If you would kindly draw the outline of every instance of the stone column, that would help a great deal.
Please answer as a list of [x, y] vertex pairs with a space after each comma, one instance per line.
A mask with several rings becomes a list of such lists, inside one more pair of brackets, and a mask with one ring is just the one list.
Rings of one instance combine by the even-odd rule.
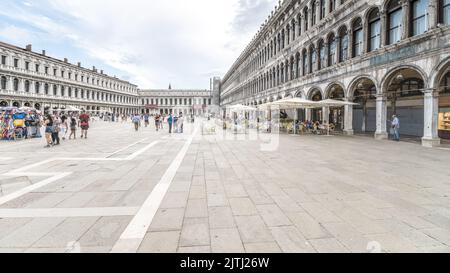
[[329, 122], [330, 108], [328, 107], [323, 107], [322, 112], [323, 118], [322, 116], [323, 120], [324, 125], [325, 124], [329, 124]]
[[410, 0], [402, 0], [401, 2], [403, 15], [402, 26], [402, 34], [401, 39], [405, 39], [409, 37], [410, 35]]
[[362, 55], [367, 54], [365, 53], [369, 52], [369, 25], [368, 20], [363, 20], [363, 36]]
[[24, 92], [25, 90], [25, 86], [24, 86], [25, 84], [23, 79], [19, 79], [19, 92]]
[[13, 91], [14, 89], [14, 85], [13, 87], [14, 82], [14, 78], [12, 77], [7, 77], [7, 87], [6, 87], [8, 91]]
[[438, 21], [438, 16], [439, 8], [438, 10], [439, 2], [438, 0], [428, 0], [429, 2], [427, 10], [428, 25], [428, 29], [431, 30], [437, 27]]
[[388, 138], [387, 127], [387, 100], [386, 96], [382, 94], [378, 94], [377, 96], [376, 103], [376, 123], [377, 129], [375, 134], [375, 138], [378, 139], [386, 139]]
[[380, 30], [381, 28], [380, 37], [380, 47], [383, 48], [387, 43], [387, 16], [385, 10], [380, 10]]
[[422, 145], [426, 147], [434, 147], [440, 145], [440, 139], [438, 135], [438, 126], [439, 104], [439, 93], [435, 90], [427, 90], [424, 94], [424, 135], [422, 139]]
[[[341, 37], [340, 37], [338, 32], [336, 38], [335, 36], [336, 50], [336, 54], [335, 61], [336, 59], [336, 64], [341, 62], [340, 55], [341, 57], [340, 51], [341, 53]], [[339, 2], [338, 0], [336, 3]]]
[[329, 65], [329, 47], [328, 40], [326, 43], [325, 40], [323, 45], [325, 50], [324, 51], [325, 56], [324, 57], [324, 63], [322, 65], [322, 69], [328, 67]]
[[[344, 108], [344, 133], [348, 135], [352, 135], [354, 134], [353, 125], [353, 106], [351, 105], [346, 105]], [[349, 102], [353, 101], [353, 98], [350, 98], [346, 100]]]
[[348, 31], [348, 45], [347, 60], [351, 59], [352, 57], [353, 59], [353, 30], [350, 28]]

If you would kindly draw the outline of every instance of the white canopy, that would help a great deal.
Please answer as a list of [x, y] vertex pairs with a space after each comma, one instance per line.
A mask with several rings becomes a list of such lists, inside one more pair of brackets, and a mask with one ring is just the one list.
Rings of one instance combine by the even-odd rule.
[[238, 105], [234, 105], [227, 108], [233, 111], [253, 111], [257, 109], [249, 106], [247, 106], [240, 104], [236, 104]]
[[317, 102], [312, 101], [300, 98], [288, 98], [286, 99], [280, 100], [272, 103], [273, 106], [278, 106], [283, 109], [296, 109], [309, 108], [313, 108], [317, 106]]
[[350, 105], [357, 105], [359, 104], [345, 101], [338, 100], [329, 99], [325, 100], [316, 102], [316, 107], [314, 108], [327, 107], [340, 107]]

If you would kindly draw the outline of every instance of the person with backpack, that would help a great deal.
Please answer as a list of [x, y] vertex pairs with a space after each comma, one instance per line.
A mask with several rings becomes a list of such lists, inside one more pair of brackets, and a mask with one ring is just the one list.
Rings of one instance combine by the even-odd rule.
[[46, 148], [49, 148], [53, 146], [52, 134], [53, 132], [53, 120], [51, 116], [49, 115], [47, 115], [44, 121], [45, 129], [45, 136], [47, 143], [48, 144], [44, 147]]
[[87, 133], [89, 128], [89, 124], [90, 118], [88, 114], [83, 110], [81, 115], [79, 117], [79, 125], [81, 128], [81, 138], [83, 138], [87, 139]]

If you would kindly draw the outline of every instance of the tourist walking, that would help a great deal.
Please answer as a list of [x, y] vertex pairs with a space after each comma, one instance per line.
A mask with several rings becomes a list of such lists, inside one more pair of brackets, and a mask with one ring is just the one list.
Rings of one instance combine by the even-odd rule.
[[79, 117], [79, 125], [81, 128], [81, 138], [83, 138], [87, 139], [87, 137], [89, 126], [89, 122], [90, 118], [88, 114], [83, 110], [81, 115]]
[[44, 147], [46, 148], [50, 148], [53, 144], [52, 138], [53, 128], [53, 121], [52, 117], [48, 114], [44, 120], [45, 130], [45, 136], [47, 143], [48, 144]]
[[145, 127], [147, 128], [149, 125], [149, 117], [150, 119], [149, 114], [145, 114], [144, 117]]
[[61, 127], [60, 129], [61, 124], [61, 120], [57, 114], [53, 120], [53, 126], [52, 139], [53, 145], [60, 145], [60, 139], [59, 134]]
[[160, 124], [160, 118], [161, 118], [159, 114], [158, 113], [155, 117], [155, 123], [156, 131], [158, 132], [160, 127], [159, 122]]
[[139, 115], [137, 114], [135, 114], [132, 119], [133, 124], [134, 124], [135, 129], [136, 133], [139, 129], [140, 125], [140, 121], [141, 119]]
[[77, 122], [75, 118], [76, 117], [71, 117], [70, 122], [70, 130], [69, 141], [72, 137], [73, 136], [75, 140], [76, 138], [76, 134]]
[[183, 114], [181, 111], [178, 118], [178, 133], [179, 133], [183, 134], [184, 132], [184, 119]]
[[60, 127], [61, 129], [62, 139], [65, 140], [68, 132], [68, 121], [66, 116], [64, 114], [61, 118], [61, 123]]
[[393, 115], [391, 125], [391, 134], [393, 134], [393, 137], [396, 142], [400, 141], [400, 122], [399, 118], [395, 115]]
[[169, 134], [173, 133], [172, 132], [172, 130], [174, 119], [171, 113], [168, 118]]

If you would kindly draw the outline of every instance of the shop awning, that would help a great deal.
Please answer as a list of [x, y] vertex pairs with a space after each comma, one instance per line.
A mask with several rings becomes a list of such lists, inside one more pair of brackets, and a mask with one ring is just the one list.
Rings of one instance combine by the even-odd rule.
[[241, 104], [236, 104], [238, 105], [234, 105], [227, 108], [233, 111], [254, 111], [258, 109], [252, 107], [243, 105]]
[[316, 102], [316, 107], [313, 108], [328, 107], [339, 107], [348, 106], [359, 105], [359, 104], [351, 102], [338, 100], [329, 99], [325, 100], [324, 100]]

